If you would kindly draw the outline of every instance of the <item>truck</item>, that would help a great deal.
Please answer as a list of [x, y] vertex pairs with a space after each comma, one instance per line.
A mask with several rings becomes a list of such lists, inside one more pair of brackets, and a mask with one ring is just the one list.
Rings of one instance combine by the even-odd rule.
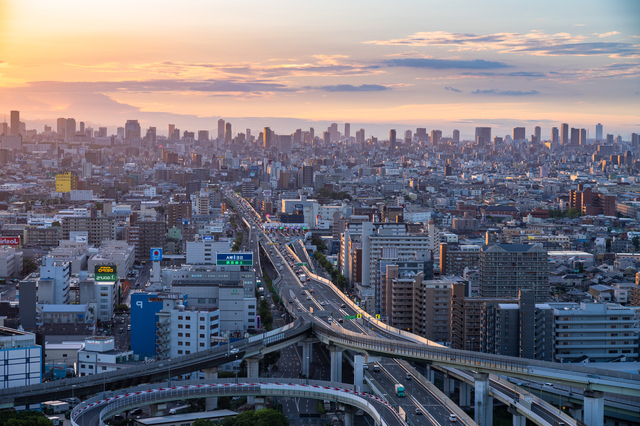
[[175, 407], [170, 409], [169, 412], [170, 415], [181, 414], [185, 413], [190, 407], [190, 405], [186, 404], [188, 405], [183, 405]]
[[301, 283], [305, 283], [307, 280], [307, 278], [305, 274], [300, 274], [299, 277], [299, 279]]
[[405, 396], [404, 391], [404, 386], [400, 384], [396, 384], [395, 387], [395, 392], [398, 397], [403, 397]]

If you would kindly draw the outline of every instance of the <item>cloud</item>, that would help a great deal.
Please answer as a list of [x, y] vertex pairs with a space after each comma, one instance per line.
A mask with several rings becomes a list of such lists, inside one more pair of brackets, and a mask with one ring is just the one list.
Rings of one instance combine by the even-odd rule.
[[403, 58], [399, 59], [395, 59], [385, 60], [384, 63], [389, 66], [394, 67], [430, 68], [431, 69], [491, 69], [511, 67], [503, 62], [499, 62], [480, 60], [457, 60], [439, 59], [417, 58]]
[[628, 63], [616, 63], [607, 65], [602, 67], [592, 68], [581, 68], [572, 70], [556, 71], [549, 72], [549, 78], [552, 80], [566, 81], [567, 80], [586, 80], [593, 79], [616, 78], [629, 78], [640, 77], [640, 64], [626, 62]]
[[619, 35], [621, 33], [617, 31], [610, 31], [612, 32], [602, 33], [603, 34], [594, 33], [594, 35], [598, 35], [599, 38], [603, 38], [615, 35]]
[[490, 72], [481, 72], [473, 73], [469, 72], [461, 73], [461, 75], [466, 76], [491, 77], [495, 76], [502, 77], [545, 77], [546, 74], [539, 72], [532, 72], [523, 71], [519, 72], [502, 73]]
[[448, 86], [443, 89], [451, 91], [455, 92], [460, 93], [462, 92], [462, 91], [458, 89]]
[[404, 38], [387, 40], [376, 40], [365, 42], [369, 44], [403, 46], [420, 46], [453, 47], [453, 50], [462, 51], [482, 51], [491, 50], [503, 53], [525, 53], [538, 56], [551, 56], [574, 55], [578, 56], [597, 55], [604, 55], [614, 58], [640, 58], [640, 46], [628, 43], [608, 42], [586, 42], [586, 36], [574, 36], [567, 33], [547, 34], [541, 31], [533, 31], [527, 34], [511, 33], [498, 33], [483, 35], [464, 33], [451, 33], [443, 31], [435, 31], [433, 32], [418, 32]]
[[521, 91], [502, 91], [495, 89], [481, 90], [480, 89], [470, 92], [473, 94], [489, 95], [510, 96], [523, 96], [536, 95], [540, 93], [536, 90], [526, 91], [527, 92]]
[[356, 86], [348, 84], [342, 84], [340, 85], [333, 85], [313, 87], [309, 86], [305, 88], [307, 89], [324, 91], [331, 92], [376, 92], [381, 91], [392, 90], [388, 87], [383, 85], [371, 84], [363, 84], [359, 86]]

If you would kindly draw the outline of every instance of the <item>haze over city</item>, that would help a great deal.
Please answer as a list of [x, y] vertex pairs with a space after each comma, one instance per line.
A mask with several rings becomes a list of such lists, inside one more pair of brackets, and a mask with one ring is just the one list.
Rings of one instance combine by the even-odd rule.
[[137, 119], [145, 126], [157, 126], [161, 135], [169, 122], [183, 128], [214, 130], [216, 118], [232, 120], [242, 128], [271, 126], [276, 132], [289, 132], [298, 127], [323, 127], [331, 122], [351, 122], [381, 138], [390, 126], [459, 128], [463, 138], [472, 138], [475, 125], [493, 126], [495, 134], [507, 134], [516, 124], [550, 127], [565, 121], [590, 130], [599, 121], [610, 131], [626, 137], [638, 123], [640, 36], [638, 3], [630, 0], [512, 2], [439, 1], [362, 1], [309, 3], [288, 1], [207, 1], [169, 2], [115, 1], [99, 4], [67, 0], [52, 2], [3, 0], [0, 4], [0, 98], [6, 110], [20, 110], [23, 118], [40, 129], [61, 116], [73, 116], [94, 126], [116, 127], [128, 119]]

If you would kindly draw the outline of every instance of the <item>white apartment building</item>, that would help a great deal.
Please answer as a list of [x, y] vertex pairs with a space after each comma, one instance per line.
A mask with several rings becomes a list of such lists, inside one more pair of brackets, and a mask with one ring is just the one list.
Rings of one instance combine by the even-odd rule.
[[171, 324], [170, 330], [171, 336], [171, 345], [170, 352], [172, 357], [193, 353], [211, 348], [219, 344], [220, 332], [220, 312], [216, 310], [205, 311], [192, 309], [185, 310], [183, 305], [176, 309], [172, 309], [170, 318]]
[[115, 349], [115, 338], [108, 336], [93, 336], [85, 340], [84, 348], [77, 352], [77, 372], [78, 376], [83, 376], [119, 370], [123, 368], [129, 368], [132, 366], [126, 362], [134, 362], [133, 350], [119, 350]]
[[215, 241], [213, 236], [198, 236], [195, 241], [189, 242], [186, 243], [186, 263], [193, 265], [200, 265], [204, 264], [209, 265], [216, 265], [216, 253], [225, 253], [230, 252], [231, 246], [231, 242], [225, 239], [224, 241]]
[[85, 242], [80, 242], [69, 240], [61, 240], [58, 247], [55, 248], [49, 252], [48, 256], [58, 261], [67, 261], [71, 263], [71, 274], [78, 274], [83, 270], [87, 270], [87, 256], [88, 244]]
[[37, 281], [37, 303], [44, 304], [69, 304], [69, 295], [71, 266], [70, 262], [62, 260], [57, 260], [48, 256], [42, 257], [42, 265], [40, 268], [40, 275]]
[[35, 334], [4, 327], [0, 327], [0, 389], [3, 389], [41, 383], [42, 353], [42, 347], [36, 344]]
[[566, 307], [562, 309], [554, 309], [555, 323], [555, 352], [556, 360], [561, 362], [565, 359], [570, 360], [586, 356], [592, 361], [604, 361], [624, 355], [628, 361], [638, 361], [638, 323], [634, 311], [631, 307], [624, 307], [617, 304], [601, 303], [580, 303], [579, 307]]
[[14, 277], [22, 271], [23, 267], [23, 255], [22, 251], [17, 250], [12, 247], [8, 247], [0, 247], [0, 278], [4, 279]]
[[123, 279], [127, 277], [128, 271], [132, 268], [135, 258], [135, 245], [129, 245], [124, 241], [118, 241], [112, 240], [110, 241], [105, 241], [96, 254], [92, 255], [88, 261], [88, 269], [89, 273], [93, 273], [96, 265], [113, 265], [117, 266], [118, 279]]
[[94, 287], [95, 291], [96, 311], [96, 317], [102, 321], [111, 321], [114, 315], [117, 299], [118, 281], [113, 282], [95, 282]]

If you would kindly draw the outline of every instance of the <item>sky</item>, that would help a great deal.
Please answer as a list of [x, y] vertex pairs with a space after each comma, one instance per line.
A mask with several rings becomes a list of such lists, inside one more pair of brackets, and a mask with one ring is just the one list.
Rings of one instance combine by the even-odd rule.
[[317, 133], [332, 122], [351, 122], [351, 129], [365, 128], [368, 135], [384, 137], [392, 126], [401, 131], [418, 127], [441, 129], [446, 137], [454, 128], [471, 138], [475, 126], [492, 126], [496, 135], [508, 134], [514, 126], [526, 126], [528, 135], [540, 124], [545, 139], [550, 137], [551, 127], [563, 122], [589, 130], [592, 137], [596, 123], [603, 123], [605, 133], [627, 136], [640, 130], [640, 2], [635, 0], [565, 0], [561, 1], [465, 0], [352, 0], [312, 2], [283, 0], [176, 0], [88, 2], [84, 0], [0, 0], [0, 115], [18, 109], [28, 128], [42, 129], [44, 124], [54, 124], [57, 117], [73, 117], [94, 126], [107, 125], [112, 133], [128, 119], [139, 119], [143, 128], [154, 126], [164, 135], [170, 122], [183, 130], [215, 130], [218, 117], [233, 122], [235, 132], [269, 126], [278, 133], [291, 133], [296, 129], [314, 125]]

